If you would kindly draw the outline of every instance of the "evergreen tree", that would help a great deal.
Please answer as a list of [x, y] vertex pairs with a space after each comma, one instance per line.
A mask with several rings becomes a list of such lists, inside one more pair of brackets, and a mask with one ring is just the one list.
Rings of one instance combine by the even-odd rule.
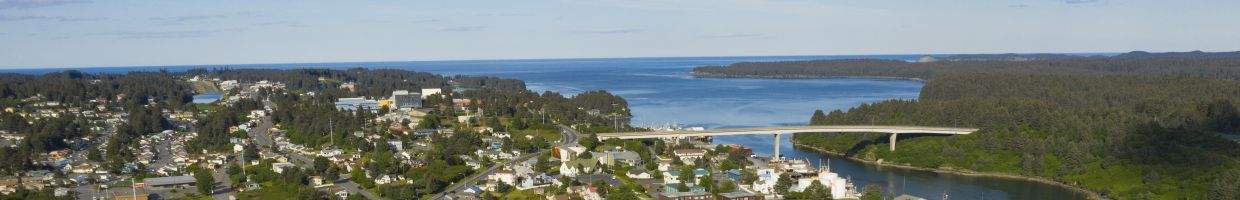
[[197, 191], [201, 194], [208, 195], [212, 195], [213, 190], [215, 186], [214, 176], [209, 169], [198, 167], [195, 168], [197, 169], [193, 171], [193, 176], [195, 179], [195, 184]]
[[826, 125], [827, 123], [827, 115], [820, 109], [814, 111], [810, 120], [810, 124], [813, 125]]
[[789, 174], [787, 173], [781, 173], [776, 183], [773, 188], [777, 194], [783, 195], [787, 195], [789, 191], [788, 191], [794, 183], [795, 185], [795, 180], [791, 178]]

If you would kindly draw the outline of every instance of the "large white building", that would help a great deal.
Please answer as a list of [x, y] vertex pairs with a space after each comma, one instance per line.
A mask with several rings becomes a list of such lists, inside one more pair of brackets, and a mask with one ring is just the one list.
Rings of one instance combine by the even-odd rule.
[[830, 189], [831, 193], [833, 199], [846, 199], [859, 198], [859, 195], [852, 191], [853, 187], [849, 184], [847, 179], [841, 177], [837, 174], [824, 169], [819, 171], [815, 177], [804, 177], [797, 180], [797, 184], [789, 189], [796, 192], [801, 192], [808, 188], [815, 181]]
[[364, 108], [372, 111], [376, 111], [379, 107], [378, 101], [374, 100], [369, 100], [362, 97], [358, 97], [354, 98], [339, 98], [335, 104], [336, 108], [339, 110], [349, 110], [351, 111], [360, 108]]
[[[831, 194], [833, 199], [855, 199], [860, 197], [853, 186], [844, 178], [835, 173], [831, 172], [827, 169], [821, 169], [811, 176], [803, 176], [795, 181], [797, 183], [788, 189], [791, 191], [798, 192], [802, 192], [815, 182], [817, 182], [830, 189]], [[752, 189], [759, 192], [769, 194], [777, 193], [774, 187], [778, 181], [779, 177], [784, 173], [794, 173], [792, 172], [782, 172], [778, 170], [767, 168], [757, 169], [758, 180], [753, 183]]]
[[440, 94], [442, 91], [442, 89], [438, 88], [422, 88], [421, 91], [421, 98], [424, 99], [431, 95], [433, 95]]
[[421, 107], [422, 101], [423, 96], [419, 93], [411, 93], [406, 90], [397, 90], [392, 92], [390, 99], [394, 107], [399, 109], [408, 108], [416, 108]]

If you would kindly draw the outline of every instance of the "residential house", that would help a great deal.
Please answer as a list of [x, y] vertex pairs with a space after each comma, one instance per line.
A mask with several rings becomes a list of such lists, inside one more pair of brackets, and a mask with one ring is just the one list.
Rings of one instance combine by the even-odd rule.
[[624, 150], [609, 150], [602, 152], [592, 152], [593, 156], [598, 159], [600, 163], [611, 166], [619, 163], [624, 164], [628, 166], [638, 166], [642, 165], [642, 160], [638, 153], [632, 151]]
[[573, 160], [562, 163], [560, 167], [560, 173], [566, 176], [571, 177], [575, 177], [581, 174], [592, 172], [596, 169], [598, 163], [597, 160], [589, 159], [576, 159], [578, 160]]
[[672, 153], [677, 157], [687, 164], [691, 164], [705, 156], [706, 150], [700, 149], [677, 149]]
[[638, 179], [650, 179], [653, 177], [652, 176], [648, 171], [643, 168], [633, 168], [635, 169], [630, 169], [626, 174], [629, 178]]
[[295, 167], [295, 165], [291, 163], [287, 162], [280, 162], [276, 163], [272, 163], [272, 168], [273, 172], [280, 173], [284, 172], [287, 168], [288, 169]]

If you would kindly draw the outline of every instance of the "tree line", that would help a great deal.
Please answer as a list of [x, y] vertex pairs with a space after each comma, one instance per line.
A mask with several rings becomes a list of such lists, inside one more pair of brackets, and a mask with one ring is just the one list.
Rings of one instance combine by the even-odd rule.
[[698, 68], [702, 73], [735, 76], [781, 77], [884, 76], [926, 79], [924, 87], [917, 100], [891, 100], [861, 105], [848, 109], [814, 113], [810, 124], [855, 124], [972, 127], [982, 129], [970, 135], [942, 137], [902, 133], [897, 151], [888, 151], [885, 145], [887, 134], [799, 134], [793, 137], [797, 143], [868, 159], [930, 168], [1014, 174], [1041, 177], [1094, 190], [1112, 198], [1129, 199], [1235, 199], [1240, 192], [1236, 182], [1240, 177], [1240, 144], [1219, 136], [1240, 131], [1240, 81], [1240, 58], [1212, 54], [1202, 55], [1190, 52], [1169, 55], [1136, 53], [1107, 57], [1020, 61], [944, 61], [924, 63], [878, 60], [807, 61], [761, 63], [740, 63], [725, 67]]
[[820, 60], [802, 61], [756, 62], [743, 62], [722, 66], [701, 66], [693, 69], [693, 75], [700, 77], [755, 77], [778, 78], [802, 78], [852, 76], [867, 76], [927, 79], [943, 74], [968, 73], [1031, 74], [1105, 75], [1166, 75], [1210, 78], [1235, 80], [1240, 78], [1240, 54], [1182, 53], [1159, 54], [1132, 52], [1109, 57], [1083, 57], [1071, 59], [1049, 59], [1024, 61], [990, 60], [985, 59], [929, 62], [909, 62], [897, 60], [871, 59]]
[[[0, 99], [23, 99], [37, 96], [49, 101], [59, 102], [72, 106], [80, 106], [91, 105], [90, 100], [100, 100], [117, 101], [124, 105], [147, 105], [149, 100], [155, 100], [173, 108], [178, 108], [192, 101], [192, 91], [187, 83], [178, 79], [175, 74], [166, 71], [150, 72], [133, 72], [126, 74], [89, 74], [74, 70], [61, 71], [40, 75], [8, 74], [0, 74]], [[15, 103], [3, 106], [23, 106]]]

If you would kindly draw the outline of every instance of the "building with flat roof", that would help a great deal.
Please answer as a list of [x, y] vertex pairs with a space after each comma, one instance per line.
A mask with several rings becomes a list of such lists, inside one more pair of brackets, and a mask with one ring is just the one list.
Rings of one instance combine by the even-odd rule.
[[389, 99], [393, 101], [392, 104], [395, 108], [417, 108], [421, 107], [422, 101], [422, 97], [421, 93], [412, 93], [406, 90], [397, 90], [392, 92], [391, 98]]
[[764, 195], [752, 193], [738, 189], [738, 190], [732, 192], [724, 193], [719, 193], [719, 200], [765, 200]]
[[424, 99], [429, 96], [432, 95], [440, 94], [442, 91], [442, 89], [438, 88], [422, 88], [420, 94], [422, 99], [423, 98]]
[[166, 188], [182, 186], [194, 186], [196, 179], [192, 176], [184, 175], [182, 176], [172, 176], [164, 177], [148, 178], [143, 180], [143, 184], [148, 187], [159, 187]]
[[660, 192], [657, 197], [658, 200], [713, 200], [714, 196], [710, 193], [706, 191], [704, 187], [698, 186], [690, 186], [688, 191], [681, 191], [676, 188], [675, 184], [665, 184], [664, 187], [663, 192]]
[[347, 110], [352, 111], [361, 108], [368, 109], [372, 111], [377, 111], [379, 108], [379, 104], [377, 100], [369, 100], [362, 97], [357, 97], [353, 98], [339, 98], [335, 104], [336, 108], [339, 110]]

